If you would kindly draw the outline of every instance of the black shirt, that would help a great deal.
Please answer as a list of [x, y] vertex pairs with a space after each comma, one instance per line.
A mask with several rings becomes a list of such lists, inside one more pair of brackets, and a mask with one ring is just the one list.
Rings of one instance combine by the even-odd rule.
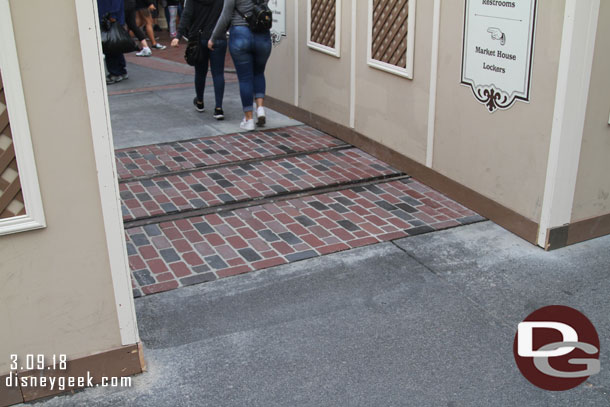
[[219, 18], [223, 8], [224, 0], [187, 0], [183, 11], [179, 26], [177, 30], [179, 39], [182, 36], [186, 36], [187, 38], [201, 30], [202, 34], [201, 38], [205, 40], [209, 39]]

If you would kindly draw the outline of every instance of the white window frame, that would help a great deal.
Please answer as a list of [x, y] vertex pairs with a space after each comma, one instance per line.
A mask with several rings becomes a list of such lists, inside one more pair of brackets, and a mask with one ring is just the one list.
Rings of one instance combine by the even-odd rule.
[[342, 0], [336, 0], [335, 21], [335, 46], [333, 48], [311, 41], [311, 0], [307, 0], [307, 43], [308, 47], [318, 51], [335, 57], [340, 58], [341, 54], [340, 50], [341, 38], [341, 30]]
[[27, 112], [24, 95], [10, 9], [9, 0], [0, 0], [0, 65], [11, 129], [14, 148], [19, 171], [19, 177], [25, 206], [26, 214], [5, 219], [0, 219], [0, 235], [4, 235], [47, 227], [44, 213], [32, 143]]
[[409, 16], [407, 21], [408, 27], [407, 37], [406, 64], [406, 68], [402, 68], [397, 66], [373, 59], [372, 54], [373, 15], [373, 0], [368, 0], [368, 26], [367, 49], [367, 64], [371, 67], [378, 69], [403, 77], [410, 79], [413, 79], [413, 65], [414, 57], [415, 35], [415, 22], [416, 0], [409, 0], [408, 9]]

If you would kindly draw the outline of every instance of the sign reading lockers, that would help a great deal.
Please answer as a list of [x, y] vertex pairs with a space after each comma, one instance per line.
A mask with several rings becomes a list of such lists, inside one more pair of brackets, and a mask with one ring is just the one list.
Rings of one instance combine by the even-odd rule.
[[518, 100], [529, 102], [537, 6], [537, 0], [465, 0], [465, 18], [463, 42], [462, 71], [461, 83], [470, 86], [477, 100], [485, 105], [490, 113], [500, 109], [508, 109]]

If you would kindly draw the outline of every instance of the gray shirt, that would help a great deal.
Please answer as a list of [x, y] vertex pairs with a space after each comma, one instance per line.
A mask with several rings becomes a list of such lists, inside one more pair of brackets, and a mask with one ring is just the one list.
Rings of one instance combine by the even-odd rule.
[[[225, 0], [221, 15], [212, 34], [212, 39], [224, 39], [226, 31], [228, 30], [229, 26], [247, 26], [248, 24], [245, 20], [235, 9], [238, 8], [242, 14], [247, 15], [254, 8], [254, 4], [252, 0]], [[267, 5], [268, 0], [263, 2]]]

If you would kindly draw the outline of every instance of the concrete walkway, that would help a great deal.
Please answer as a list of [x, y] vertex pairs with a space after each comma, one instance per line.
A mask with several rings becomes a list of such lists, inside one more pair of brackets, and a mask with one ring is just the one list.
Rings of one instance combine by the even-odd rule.
[[[139, 58], [129, 55], [128, 60], [128, 69], [129, 79], [109, 86], [108, 87], [115, 148], [120, 149], [145, 145], [220, 135], [240, 132], [239, 124], [243, 116], [236, 75], [232, 73], [225, 73], [226, 86], [223, 107], [226, 117], [225, 121], [217, 121], [211, 116], [215, 106], [213, 86], [209, 74], [204, 95], [205, 113], [195, 111], [192, 100], [195, 96], [193, 81], [193, 68], [187, 65], [155, 57]], [[268, 129], [297, 125], [301, 123], [268, 109], [267, 115]]]
[[[610, 406], [608, 337], [610, 337], [609, 302], [610, 237], [603, 238], [551, 253], [543, 252], [489, 222], [361, 248], [143, 298], [136, 301], [139, 324], [149, 371], [135, 378], [131, 389], [93, 389], [41, 403], [46, 407], [79, 405], [96, 406], [142, 405], [151, 406], [418, 406]], [[535, 309], [548, 304], [564, 304], [583, 311], [595, 325], [602, 341], [602, 372], [574, 390], [558, 393], [536, 389], [519, 374], [511, 351], [517, 323]]]

